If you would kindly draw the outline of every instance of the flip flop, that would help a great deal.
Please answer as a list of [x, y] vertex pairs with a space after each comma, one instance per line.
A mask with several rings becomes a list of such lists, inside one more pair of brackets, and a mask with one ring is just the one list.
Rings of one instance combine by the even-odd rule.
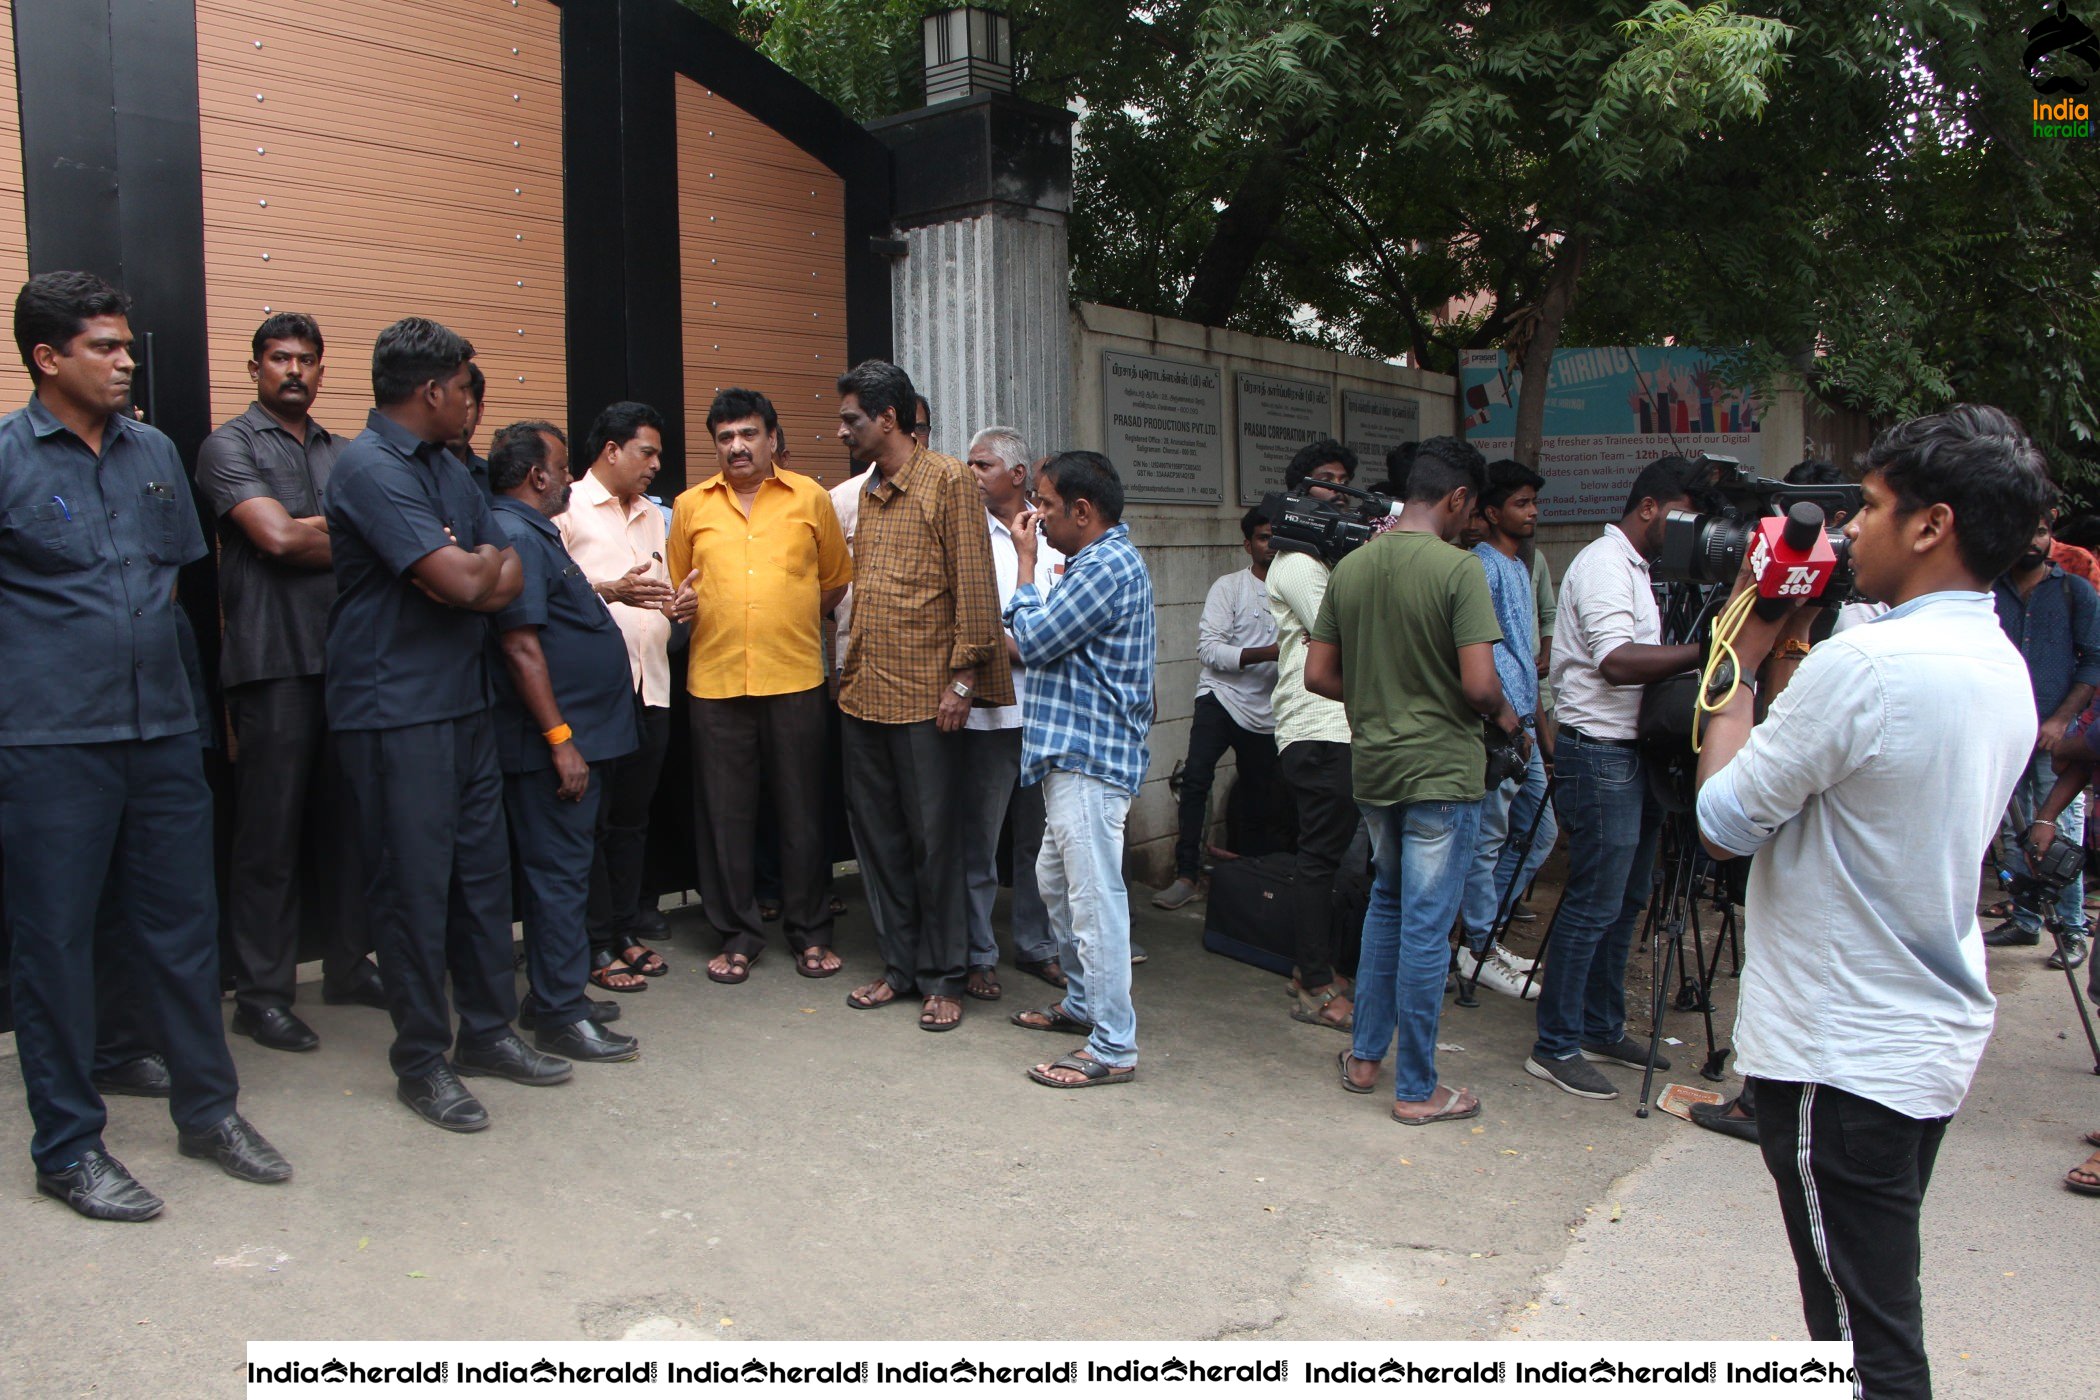
[[994, 969], [987, 967], [971, 968], [965, 987], [965, 994], [975, 999], [990, 1002], [999, 1001], [1003, 995], [1003, 989], [997, 979]]
[[857, 988], [848, 994], [846, 1001], [850, 1008], [858, 1010], [879, 1009], [904, 1003], [909, 1000], [904, 994], [895, 993], [889, 998], [879, 1001], [864, 999], [861, 995], [862, 989]]
[[[1468, 1092], [1465, 1088], [1451, 1089], [1450, 1108], [1420, 1116], [1403, 1116], [1395, 1109], [1391, 1115], [1395, 1122], [1412, 1127], [1447, 1121], [1458, 1121], [1477, 1117], [1481, 1111], [1481, 1104], [1477, 1097], [1473, 1099], [1469, 1107], [1460, 1107], [1465, 1104]], [[1432, 1092], [1433, 1103], [1436, 1091]]]
[[[954, 1030], [963, 1022], [963, 1004], [960, 998], [936, 995], [924, 998], [919, 1023], [920, 1030], [936, 1033], [943, 1033]], [[941, 1021], [931, 1019], [933, 1003], [943, 1001], [954, 1002], [957, 1014], [953, 1020]]]
[[[1021, 1028], [1033, 1031], [1089, 1035], [1094, 1028], [1092, 1024], [1073, 1018], [1064, 1011], [1061, 1003], [1054, 1003], [1047, 1006], [1015, 1013], [1009, 1018], [1011, 1023]], [[1043, 1023], [1037, 1023], [1024, 1018], [1031, 1017], [1043, 1017]]]
[[2100, 1130], [2094, 1130], [2083, 1135], [2082, 1140], [2087, 1144], [2096, 1148], [2100, 1148]]
[[1061, 990], [1068, 986], [1068, 979], [1057, 959], [1037, 960], [1017, 960], [1013, 963], [1017, 969]]
[[748, 981], [753, 959], [741, 954], [724, 954], [731, 960], [727, 971], [717, 972], [711, 961], [706, 970], [706, 974], [711, 981], [728, 985], [737, 985]]
[[1136, 1066], [1112, 1067], [1090, 1057], [1082, 1057], [1076, 1052], [1052, 1061], [1047, 1068], [1068, 1070], [1082, 1074], [1083, 1078], [1075, 1082], [1061, 1081], [1043, 1072], [1043, 1067], [1032, 1067], [1027, 1071], [1029, 1078], [1042, 1085], [1056, 1089], [1078, 1089], [1126, 1083], [1136, 1078]]
[[1337, 1053], [1336, 1061], [1342, 1086], [1347, 1091], [1355, 1094], [1366, 1095], [1374, 1092], [1376, 1085], [1360, 1086], [1350, 1079], [1348, 1071], [1353, 1055], [1351, 1050], [1346, 1049]]
[[[827, 969], [822, 966], [821, 955], [818, 949], [812, 948], [803, 950], [795, 955], [794, 964], [796, 972], [803, 977], [814, 979], [822, 979], [834, 976], [843, 970], [843, 960], [836, 966]], [[817, 955], [813, 960], [812, 953]]]

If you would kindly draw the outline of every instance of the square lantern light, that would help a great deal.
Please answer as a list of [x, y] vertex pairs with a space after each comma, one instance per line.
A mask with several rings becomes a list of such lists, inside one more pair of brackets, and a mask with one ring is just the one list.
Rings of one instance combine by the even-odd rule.
[[1011, 93], [1013, 85], [1009, 19], [1003, 12], [975, 6], [962, 6], [930, 12], [923, 21], [924, 67], [927, 105], [987, 93]]

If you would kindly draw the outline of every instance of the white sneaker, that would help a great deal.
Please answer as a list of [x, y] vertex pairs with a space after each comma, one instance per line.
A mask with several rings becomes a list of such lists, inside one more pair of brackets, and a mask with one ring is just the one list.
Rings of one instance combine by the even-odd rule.
[[1457, 967], [1460, 978], [1471, 980], [1478, 967], [1478, 984], [1504, 995], [1525, 1000], [1536, 1000], [1541, 990], [1539, 979], [1534, 976], [1526, 988], [1526, 967], [1516, 965], [1499, 945], [1484, 960], [1477, 959], [1469, 947], [1461, 946], [1458, 952]]

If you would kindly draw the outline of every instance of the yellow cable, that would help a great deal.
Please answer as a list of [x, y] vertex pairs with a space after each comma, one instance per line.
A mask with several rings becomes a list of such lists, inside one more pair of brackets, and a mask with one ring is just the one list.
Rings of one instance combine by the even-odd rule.
[[[1701, 673], [1692, 726], [1692, 749], [1695, 754], [1701, 751], [1703, 741], [1703, 723], [1706, 716], [1720, 712], [1732, 701], [1742, 683], [1742, 669], [1737, 663], [1733, 644], [1758, 600], [1756, 589], [1748, 589], [1729, 601], [1712, 623], [1712, 644], [1707, 661]], [[1734, 669], [1728, 689], [1716, 702], [1708, 700], [1724, 660]]]

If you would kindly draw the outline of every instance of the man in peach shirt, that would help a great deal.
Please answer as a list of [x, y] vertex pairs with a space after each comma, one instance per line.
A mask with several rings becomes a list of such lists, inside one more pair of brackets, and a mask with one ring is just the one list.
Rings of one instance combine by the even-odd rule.
[[665, 561], [667, 533], [661, 508], [645, 494], [661, 466], [663, 418], [647, 404], [623, 400], [600, 412], [583, 442], [588, 469], [576, 483], [569, 510], [554, 518], [565, 546], [610, 610], [626, 641], [640, 743], [632, 755], [600, 768], [605, 774], [591, 884], [592, 982], [606, 990], [628, 993], [646, 988], [643, 977], [660, 975], [668, 965], [642, 938], [661, 929], [654, 898], [643, 891], [642, 877], [650, 811], [668, 741], [670, 693], [669, 647], [674, 621], [689, 622], [697, 602], [690, 588], [676, 588]]
[[716, 394], [706, 420], [722, 469], [677, 497], [667, 546], [671, 578], [687, 579], [698, 601], [687, 664], [698, 862], [705, 915], [725, 941], [706, 969], [712, 981], [741, 984], [766, 943], [754, 886], [755, 837], [762, 790], [770, 795], [778, 828], [784, 928], [798, 974], [829, 978], [843, 965], [832, 948], [825, 813], [826, 695], [821, 623], [853, 577], [852, 561], [828, 494], [814, 479], [775, 465], [778, 414], [763, 394], [730, 387]]

